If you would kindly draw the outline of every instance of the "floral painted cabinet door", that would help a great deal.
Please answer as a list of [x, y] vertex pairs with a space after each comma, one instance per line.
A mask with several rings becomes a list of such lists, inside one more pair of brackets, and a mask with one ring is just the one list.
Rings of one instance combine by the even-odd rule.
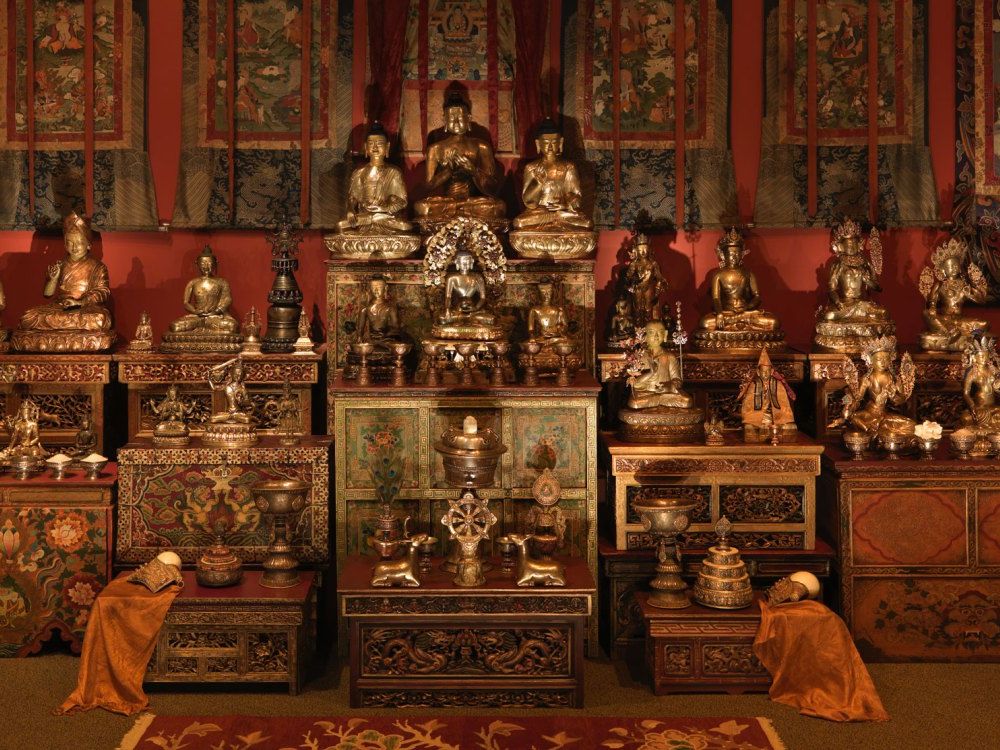
[[0, 479], [0, 657], [21, 656], [36, 652], [42, 643], [56, 633], [69, 642], [74, 653], [80, 650], [91, 606], [111, 575], [111, 518], [116, 469], [111, 463], [97, 481], [85, 480], [82, 471], [68, 473], [66, 479], [57, 482], [45, 476], [22, 481], [8, 478]]

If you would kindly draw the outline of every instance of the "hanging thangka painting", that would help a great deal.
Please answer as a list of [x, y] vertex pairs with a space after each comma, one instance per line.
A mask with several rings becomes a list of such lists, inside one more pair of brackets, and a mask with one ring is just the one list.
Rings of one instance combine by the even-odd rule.
[[[353, 22], [350, 3], [325, 0], [184, 0], [182, 153], [173, 220], [174, 226], [260, 228], [284, 217], [309, 223], [316, 228], [332, 227], [343, 210], [344, 156], [348, 149], [351, 120], [350, 76]], [[303, 72], [308, 67], [309, 99], [302, 98]]]
[[[137, 0], [94, 0], [94, 17], [87, 24], [83, 0], [6, 0], [0, 9], [0, 74], [5, 89], [0, 126], [0, 228], [57, 227], [69, 211], [86, 212], [86, 132], [88, 120], [92, 122], [93, 164], [93, 222], [97, 228], [123, 230], [156, 228], [157, 214], [145, 139], [146, 2]], [[90, 77], [86, 61], [88, 44], [93, 43], [93, 105], [87, 102], [85, 83]]]
[[[878, 0], [877, 49], [869, 56], [869, 0], [818, 0], [815, 4], [815, 33], [810, 33], [808, 0], [766, 0], [765, 105], [755, 218], [757, 226], [826, 226], [846, 217], [868, 218], [883, 226], [923, 225], [937, 220], [937, 200], [926, 137], [926, 105], [927, 6], [924, 0]], [[876, 71], [877, 109], [869, 115], [869, 69]], [[810, 57], [815, 56], [815, 90], [809, 90]], [[809, 149], [815, 149], [815, 175], [810, 186]], [[876, 159], [869, 165], [869, 144], [876, 145]], [[808, 112], [814, 107], [815, 116], [811, 138]], [[815, 214], [809, 215], [810, 191], [813, 195]], [[870, 190], [877, 190], [877, 200], [870, 200]], [[869, 184], [875, 174], [877, 185]]]
[[1000, 5], [994, 0], [956, 0], [956, 43], [957, 167], [953, 215], [956, 228], [969, 242], [975, 262], [986, 271], [992, 303], [1000, 302], [1000, 110]]
[[[575, 23], [568, 24], [564, 46], [564, 126], [568, 144], [582, 146], [587, 171], [581, 176], [594, 195], [596, 221], [601, 226], [633, 225], [638, 221], [656, 226], [675, 224], [677, 180], [675, 90], [676, 0], [578, 0]], [[683, 38], [685, 43], [683, 161], [684, 204], [682, 221], [686, 227], [713, 227], [737, 221], [735, 181], [728, 141], [729, 44], [728, 3], [715, 0], [685, 0]]]

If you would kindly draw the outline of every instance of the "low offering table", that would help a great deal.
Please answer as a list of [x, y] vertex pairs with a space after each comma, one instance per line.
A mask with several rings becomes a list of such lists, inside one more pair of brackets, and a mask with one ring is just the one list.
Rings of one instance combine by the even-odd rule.
[[346, 562], [339, 578], [340, 613], [350, 626], [350, 707], [540, 707], [559, 708], [582, 707], [584, 636], [596, 593], [594, 582], [584, 558], [564, 558], [567, 587], [517, 588], [511, 575], [502, 573], [498, 559], [481, 588], [458, 588], [452, 582], [454, 575], [440, 570], [440, 559], [434, 559], [432, 572], [420, 575], [420, 588], [372, 588], [370, 584], [374, 559], [351, 555]]

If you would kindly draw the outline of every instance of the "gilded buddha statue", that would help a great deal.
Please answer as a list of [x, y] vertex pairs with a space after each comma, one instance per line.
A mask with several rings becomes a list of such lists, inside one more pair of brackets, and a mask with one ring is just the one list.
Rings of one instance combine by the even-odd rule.
[[916, 422], [902, 413], [900, 409], [911, 397], [915, 382], [915, 368], [909, 352], [902, 354], [898, 370], [894, 367], [896, 356], [896, 339], [890, 336], [877, 338], [867, 343], [861, 357], [867, 365], [867, 371], [861, 377], [851, 357], [844, 356], [844, 371], [847, 384], [841, 416], [830, 422], [829, 429], [844, 427], [846, 432], [864, 435], [870, 443], [877, 439], [887, 446], [890, 441], [904, 445], [913, 442]]
[[692, 336], [694, 346], [699, 350], [758, 351], [762, 348], [778, 349], [784, 346], [784, 334], [776, 317], [760, 308], [760, 296], [755, 275], [742, 264], [747, 251], [742, 235], [733, 227], [720, 240], [716, 249], [720, 267], [711, 273], [709, 281], [713, 311], [701, 319], [698, 327]]
[[467, 250], [459, 250], [454, 257], [454, 270], [446, 275], [444, 287], [444, 305], [442, 313], [432, 328], [431, 336], [442, 339], [465, 339], [479, 341], [491, 341], [504, 337], [504, 331], [497, 323], [497, 317], [489, 308], [489, 299], [485, 277], [475, 267], [475, 256]]
[[53, 300], [49, 303], [29, 309], [25, 312], [12, 336], [11, 344], [14, 351], [61, 352], [94, 352], [109, 349], [115, 340], [111, 314], [106, 305], [111, 297], [108, 270], [104, 263], [91, 256], [91, 227], [87, 220], [73, 212], [66, 217], [63, 222], [66, 257], [48, 267], [43, 295]]
[[337, 225], [337, 233], [326, 237], [327, 247], [335, 257], [356, 257], [384, 259], [406, 257], [420, 249], [420, 239], [413, 232], [413, 224], [405, 217], [408, 199], [402, 172], [398, 167], [387, 162], [389, 151], [389, 137], [382, 124], [376, 121], [369, 128], [365, 142], [365, 155], [368, 162], [352, 172], [347, 196], [348, 212]]
[[[524, 344], [536, 344], [538, 351], [531, 356], [533, 360], [532, 365], [542, 374], [554, 374], [561, 366], [560, 351], [567, 352], [567, 365], [573, 373], [581, 368], [582, 361], [576, 350], [575, 342], [569, 336], [569, 321], [564, 306], [554, 301], [556, 282], [544, 276], [537, 285], [540, 301], [530, 308], [527, 317], [527, 337]], [[527, 365], [529, 354], [521, 354], [520, 361], [523, 367]]]
[[847, 219], [833, 229], [832, 250], [835, 256], [828, 280], [828, 304], [819, 310], [816, 325], [815, 345], [818, 350], [857, 354], [876, 338], [895, 335], [895, 327], [886, 310], [869, 299], [870, 291], [881, 291], [878, 280], [882, 270], [882, 247], [878, 232], [873, 226], [868, 239], [868, 255], [864, 255], [861, 228], [854, 220]]
[[1000, 432], [1000, 358], [997, 354], [994, 338], [984, 335], [978, 335], [971, 340], [963, 355], [963, 362], [965, 369], [963, 380], [963, 396], [967, 409], [961, 416], [961, 421], [965, 427], [987, 434]]
[[475, 218], [486, 223], [497, 232], [506, 228], [506, 204], [496, 196], [499, 185], [500, 176], [491, 144], [470, 134], [471, 124], [471, 108], [460, 92], [452, 91], [447, 95], [444, 105], [445, 128], [447, 136], [429, 147], [426, 162], [425, 198], [416, 202], [414, 208], [417, 221], [426, 233], [434, 232], [443, 224], [457, 217]]
[[357, 344], [366, 344], [366, 362], [379, 377], [388, 376], [388, 368], [392, 368], [396, 345], [404, 342], [411, 343], [409, 337], [401, 330], [398, 306], [392, 298], [387, 278], [377, 275], [368, 280], [367, 298], [355, 321], [355, 332], [352, 344], [347, 353], [347, 377], [354, 377], [359, 360]]
[[702, 410], [695, 407], [695, 399], [683, 390], [683, 377], [679, 357], [667, 347], [667, 328], [661, 320], [653, 320], [645, 325], [642, 341], [632, 353], [627, 382], [630, 390], [626, 408], [619, 410], [623, 439], [638, 442], [675, 443], [700, 440], [702, 434], [704, 415]]
[[240, 351], [242, 338], [239, 332], [239, 322], [229, 311], [232, 299], [229, 283], [224, 279], [215, 275], [217, 270], [217, 260], [207, 244], [195, 261], [200, 275], [186, 284], [183, 299], [186, 314], [170, 323], [161, 343], [161, 351], [172, 353], [190, 353], [207, 352], [236, 353]]
[[668, 285], [656, 260], [650, 253], [648, 237], [642, 233], [638, 233], [633, 236], [629, 251], [628, 260], [622, 276], [623, 287], [628, 299], [636, 328], [641, 328], [650, 322], [662, 319], [662, 295], [666, 292]]
[[511, 245], [522, 257], [537, 258], [575, 258], [588, 256], [597, 244], [592, 219], [583, 213], [580, 180], [575, 165], [562, 157], [564, 139], [552, 119], [546, 118], [537, 131], [535, 142], [540, 158], [528, 164], [524, 170], [522, 199], [525, 209], [513, 222], [514, 230], [510, 234]]
[[965, 351], [972, 342], [975, 333], [989, 333], [989, 324], [984, 320], [962, 316], [963, 304], [967, 301], [979, 304], [985, 302], [987, 295], [987, 282], [981, 270], [971, 262], [962, 268], [968, 257], [968, 248], [962, 240], [954, 237], [935, 250], [931, 257], [931, 264], [922, 270], [919, 278], [918, 287], [926, 302], [924, 313], [927, 330], [920, 334], [921, 347], [926, 351], [938, 352]]

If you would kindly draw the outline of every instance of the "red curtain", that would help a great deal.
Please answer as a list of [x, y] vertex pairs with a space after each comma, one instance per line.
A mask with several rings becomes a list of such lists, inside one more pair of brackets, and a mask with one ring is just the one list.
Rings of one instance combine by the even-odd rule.
[[549, 3], [541, 0], [512, 0], [516, 45], [516, 60], [514, 76], [514, 101], [519, 137], [522, 144], [522, 154], [528, 154], [531, 147], [533, 132], [544, 116], [540, 88], [549, 9]]
[[402, 91], [402, 59], [410, 0], [368, 0], [368, 25], [371, 79], [367, 113], [368, 121], [380, 120], [390, 135], [397, 135]]

